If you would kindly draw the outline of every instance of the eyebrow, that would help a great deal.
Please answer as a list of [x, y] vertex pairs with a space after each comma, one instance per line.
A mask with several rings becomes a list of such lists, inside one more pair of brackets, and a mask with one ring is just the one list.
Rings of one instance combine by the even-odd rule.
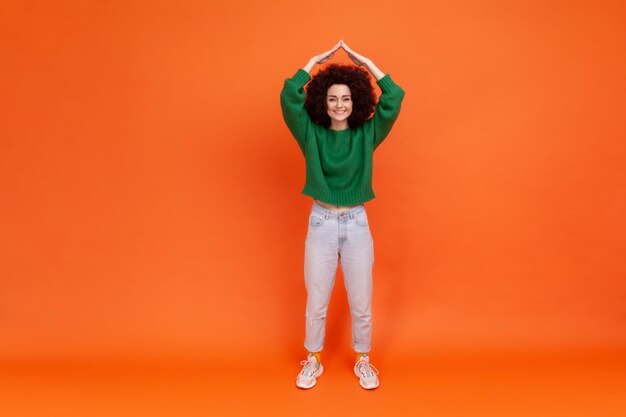
[[[351, 94], [347, 95], [343, 95], [340, 97], [351, 97]], [[327, 95], [327, 97], [335, 97], [335, 98], [338, 96], [334, 95]]]

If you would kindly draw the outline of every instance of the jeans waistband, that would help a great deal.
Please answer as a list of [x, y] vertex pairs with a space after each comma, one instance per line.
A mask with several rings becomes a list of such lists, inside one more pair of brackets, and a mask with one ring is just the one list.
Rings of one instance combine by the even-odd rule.
[[334, 211], [326, 208], [313, 201], [312, 211], [324, 216], [325, 219], [332, 218], [348, 217], [353, 218], [359, 214], [365, 211], [365, 207], [363, 203], [352, 208], [338, 211]]

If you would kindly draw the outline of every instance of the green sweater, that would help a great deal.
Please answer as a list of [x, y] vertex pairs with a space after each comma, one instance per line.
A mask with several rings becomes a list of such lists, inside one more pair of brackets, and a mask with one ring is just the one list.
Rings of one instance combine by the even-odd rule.
[[293, 77], [285, 81], [280, 97], [283, 116], [287, 125], [300, 147], [305, 157], [306, 173], [306, 183], [301, 193], [334, 205], [356, 205], [370, 200], [375, 197], [372, 187], [373, 152], [387, 136], [399, 114], [404, 92], [387, 74], [377, 82], [382, 92], [373, 117], [358, 128], [353, 128], [337, 131], [320, 126], [311, 120], [304, 106], [306, 95], [304, 86], [312, 78], [306, 71], [299, 69]]

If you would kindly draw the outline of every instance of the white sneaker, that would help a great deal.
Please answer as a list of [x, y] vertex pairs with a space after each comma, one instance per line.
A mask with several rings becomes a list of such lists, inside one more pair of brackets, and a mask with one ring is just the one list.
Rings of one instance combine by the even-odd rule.
[[300, 388], [307, 389], [313, 387], [316, 383], [316, 378], [320, 376], [323, 372], [323, 368], [322, 364], [317, 362], [317, 360], [314, 355], [309, 354], [307, 360], [305, 360], [300, 363], [303, 367], [296, 380], [296, 386]]
[[355, 375], [359, 377], [359, 382], [362, 387], [366, 389], [374, 389], [378, 387], [380, 383], [377, 376], [379, 372], [374, 366], [369, 363], [369, 357], [365, 355], [360, 357], [359, 361], [355, 363], [354, 370]]

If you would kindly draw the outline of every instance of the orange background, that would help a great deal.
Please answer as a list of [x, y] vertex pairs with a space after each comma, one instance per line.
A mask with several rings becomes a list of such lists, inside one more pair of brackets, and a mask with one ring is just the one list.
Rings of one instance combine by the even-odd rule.
[[[303, 282], [304, 239], [311, 199], [300, 194], [304, 181], [304, 159], [281, 118], [278, 96], [284, 79], [341, 39], [373, 61], [407, 91], [398, 123], [375, 155], [374, 188], [378, 198], [367, 204], [376, 249], [373, 353], [380, 358], [444, 352], [565, 352], [598, 350], [625, 353], [626, 343], [626, 162], [626, 35], [624, 2], [534, 1], [413, 2], [345, 1], [339, 3], [170, 1], [12, 1], [4, 1], [0, 13], [1, 110], [0, 115], [0, 244], [0, 360], [6, 364], [64, 358], [193, 358], [210, 361], [244, 359], [250, 348], [293, 364], [303, 356], [305, 290]], [[350, 326], [345, 294], [339, 275], [328, 321], [327, 355], [349, 354]], [[341, 50], [331, 62], [349, 62]], [[288, 370], [290, 384], [298, 368]]]

